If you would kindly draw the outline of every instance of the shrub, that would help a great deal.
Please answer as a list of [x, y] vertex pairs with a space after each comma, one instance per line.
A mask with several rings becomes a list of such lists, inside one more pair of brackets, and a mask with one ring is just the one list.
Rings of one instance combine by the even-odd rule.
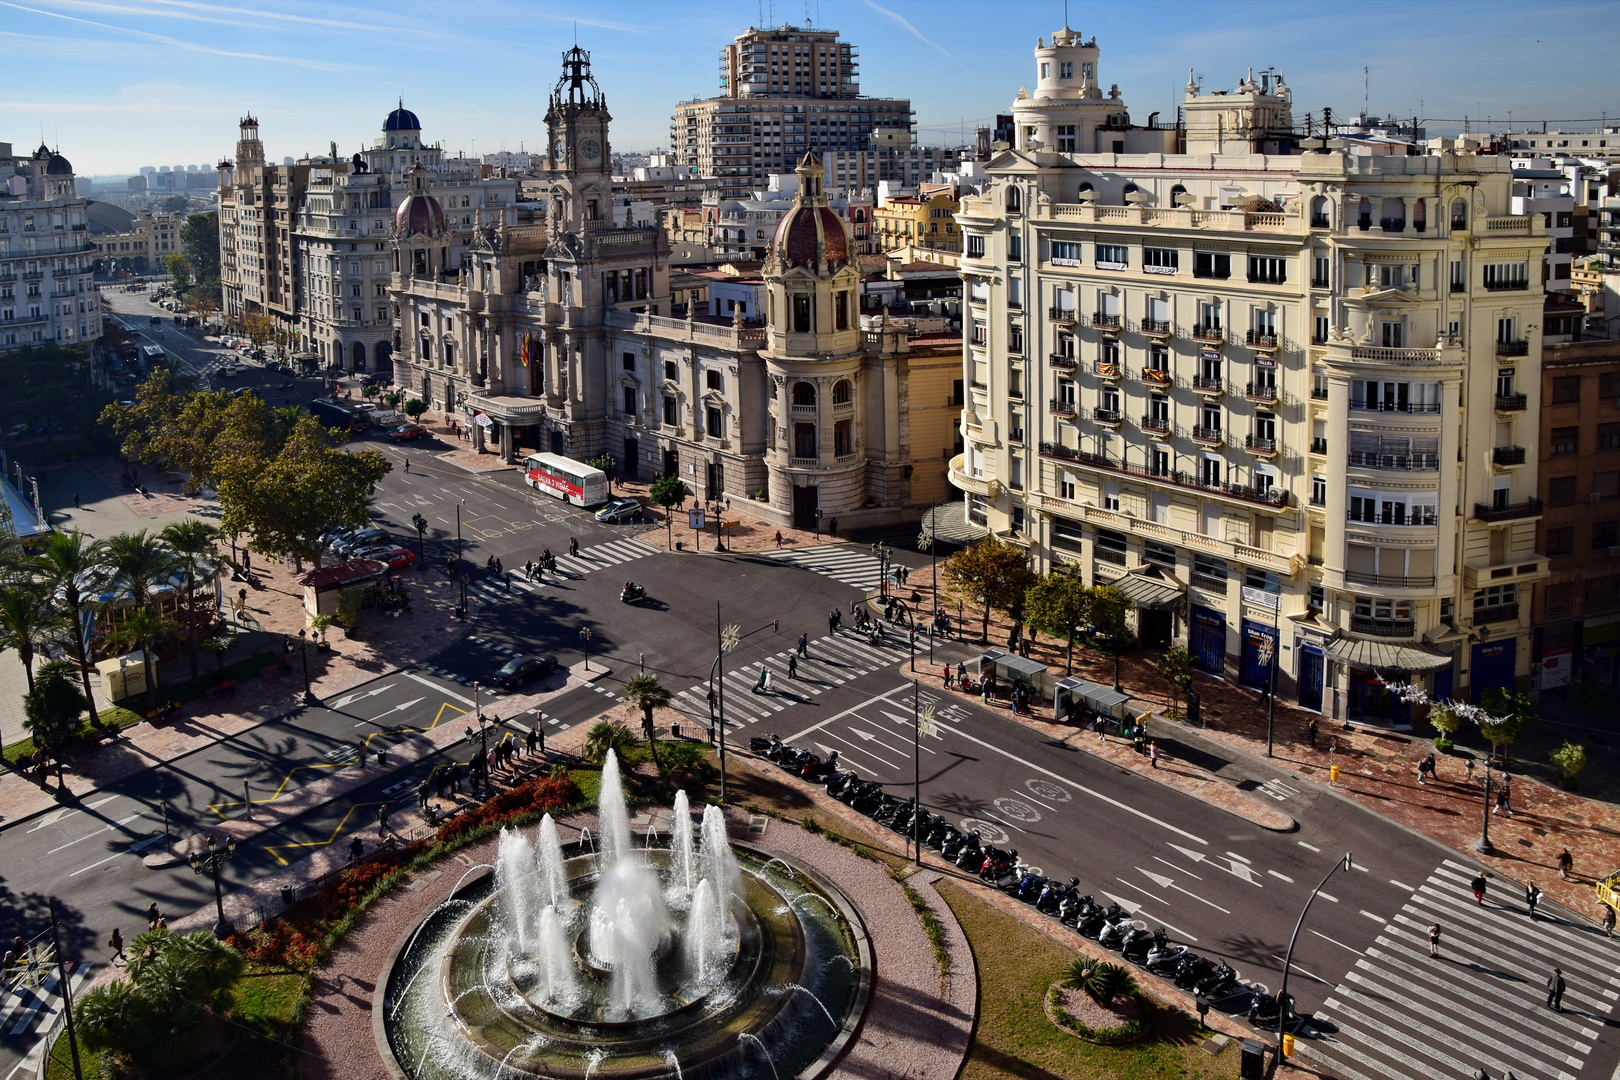
[[1587, 762], [1587, 755], [1583, 745], [1566, 741], [1549, 755], [1551, 762], [1561, 768], [1565, 781], [1571, 781]]
[[426, 412], [428, 407], [425, 401], [419, 398], [412, 397], [405, 402], [403, 410], [413, 421], [419, 420], [422, 414]]
[[703, 786], [714, 776], [717, 770], [709, 757], [706, 745], [702, 742], [682, 740], [661, 742], [658, 758], [659, 776], [666, 777], [677, 774], [684, 774], [696, 782], [696, 786]]
[[130, 978], [87, 992], [74, 1007], [79, 1037], [86, 1047], [144, 1064], [162, 1065], [183, 1059], [198, 1032], [210, 1022], [212, 1014], [230, 1007], [233, 988], [244, 967], [243, 954], [215, 938], [207, 929], [181, 936], [159, 929], [141, 934], [130, 944], [128, 970]]
[[597, 765], [604, 762], [610, 750], [616, 752], [621, 759], [627, 762], [633, 753], [641, 748], [641, 741], [629, 726], [621, 721], [599, 721], [589, 731], [582, 750], [584, 759]]
[[1082, 956], [1070, 961], [1065, 967], [1059, 981], [1065, 988], [1081, 990], [1098, 1003], [1106, 1006], [1117, 999], [1131, 997], [1137, 993], [1137, 987], [1132, 973], [1121, 965]]

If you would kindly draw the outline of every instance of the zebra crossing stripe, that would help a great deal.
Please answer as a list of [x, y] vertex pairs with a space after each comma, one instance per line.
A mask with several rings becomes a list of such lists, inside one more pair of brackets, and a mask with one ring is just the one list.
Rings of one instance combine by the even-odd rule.
[[1591, 963], [1584, 952], [1573, 950], [1539, 932], [1548, 920], [1530, 921], [1527, 915], [1506, 926], [1506, 921], [1500, 914], [1423, 886], [1413, 898], [1412, 903], [1434, 911], [1450, 914], [1454, 917], [1468, 919], [1463, 933], [1478, 937], [1486, 948], [1507, 949], [1525, 943], [1527, 930], [1533, 932], [1532, 939], [1539, 948], [1560, 958], [1564, 967], [1600, 984], [1614, 982], [1612, 971]]
[[840, 545], [825, 545], [821, 547], [795, 551], [769, 552], [769, 557], [792, 566], [830, 577], [852, 587], [865, 589], [878, 585], [882, 575], [881, 563], [872, 555]]
[[[1465, 1054], [1475, 1055], [1448, 1036], [1426, 1029], [1425, 1033], [1431, 1041], [1427, 1043], [1412, 1035], [1379, 1022], [1353, 1009], [1348, 1005], [1330, 998], [1326, 1004], [1345, 1018], [1353, 1020], [1362, 1027], [1374, 1031], [1409, 1048], [1400, 1052], [1414, 1058], [1428, 1058], [1452, 1070], [1457, 1077], [1472, 1076], [1476, 1070], [1434, 1047], [1434, 1043], [1440, 1043]], [[1371, 1000], [1357, 992], [1342, 986], [1335, 991], [1335, 997], [1342, 995], [1350, 998], [1358, 1005], [1392, 1020], [1397, 1018], [1397, 1010], [1390, 1007], [1393, 1003]], [[1489, 1061], [1489, 1065], [1498, 1069], [1505, 1067], [1501, 1061]], [[1436, 1071], [1428, 1075], [1442, 1075]]]
[[[1557, 922], [1542, 920], [1544, 934], [1561, 938], [1582, 951], [1589, 951], [1597, 939], [1597, 929], [1578, 929]], [[1456, 882], [1460, 893], [1466, 893], [1474, 874], [1459, 864], [1448, 861], [1445, 866], [1457, 868], [1449, 871], [1445, 870], [1436, 871], [1438, 876], [1444, 877]]]

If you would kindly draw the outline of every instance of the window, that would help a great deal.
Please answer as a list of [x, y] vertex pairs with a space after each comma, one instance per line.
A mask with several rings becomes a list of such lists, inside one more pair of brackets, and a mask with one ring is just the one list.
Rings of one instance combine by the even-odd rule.
[[1279, 595], [1282, 591], [1281, 578], [1276, 574], [1254, 567], [1250, 567], [1245, 569], [1245, 587]]
[[1194, 277], [1201, 278], [1225, 279], [1230, 277], [1230, 255], [1225, 253], [1194, 252]]
[[1548, 483], [1548, 501], [1551, 506], [1569, 506], [1575, 503], [1577, 490], [1576, 485], [1577, 481], [1575, 476], [1551, 478]]
[[1327, 484], [1325, 476], [1315, 475], [1312, 479], [1310, 501], [1313, 506], [1326, 506]]
[[1485, 288], [1498, 291], [1505, 290], [1528, 290], [1529, 276], [1528, 263], [1524, 262], [1514, 263], [1488, 263], [1483, 266], [1483, 280]]
[[637, 394], [636, 387], [626, 386], [622, 388], [623, 392], [623, 412], [630, 415], [635, 415], [637, 412]]
[[1574, 527], [1548, 528], [1546, 535], [1546, 554], [1550, 557], [1566, 556], [1574, 553]]
[[1150, 274], [1174, 274], [1181, 264], [1181, 253], [1174, 248], [1142, 248], [1142, 272]]
[[1552, 390], [1551, 403], [1556, 405], [1578, 403], [1580, 399], [1580, 386], [1581, 380], [1579, 376], [1563, 376], [1552, 378]]
[[[1008, 256], [1009, 262], [1021, 262], [1021, 257], [1022, 239], [1021, 234], [1012, 231], [1008, 236]], [[951, 226], [947, 226], [948, 232]]]
[[1021, 189], [1015, 186], [1009, 186], [1007, 190], [1005, 203], [1008, 213], [1018, 213], [1021, 209]]
[[[1059, 475], [1059, 492], [1061, 498], [1073, 501], [1076, 497], [1076, 483], [1074, 474], [1065, 472]], [[1058, 525], [1054, 523], [1054, 530], [1058, 530]]]
[[1059, 65], [1059, 77], [1065, 79], [1073, 77], [1073, 66], [1072, 62], [1061, 62]]
[[1330, 328], [1329, 315], [1316, 315], [1314, 319], [1313, 334], [1313, 344], [1325, 344], [1328, 339]]
[[1144, 543], [1143, 557], [1145, 562], [1152, 563], [1172, 569], [1177, 566], [1177, 552], [1174, 546], [1147, 539]]
[[1612, 400], [1620, 398], [1620, 372], [1600, 373], [1599, 380], [1599, 397], [1603, 399]]
[[676, 374], [675, 361], [671, 360], [664, 360], [664, 378], [668, 379], [670, 382], [674, 382], [678, 376]]
[[1248, 278], [1249, 282], [1268, 283], [1282, 283], [1286, 281], [1286, 259], [1279, 257], [1250, 255], [1248, 261], [1249, 265]]
[[1319, 584], [1314, 584], [1309, 586], [1307, 606], [1309, 610], [1319, 612], [1323, 610], [1325, 602], [1325, 587]]
[[1593, 523], [1591, 545], [1594, 550], [1600, 550], [1615, 546], [1620, 543], [1620, 521], [1610, 520]]
[[1577, 452], [1579, 427], [1564, 427], [1552, 429], [1549, 449], [1550, 455], [1572, 454]]
[[1059, 125], [1056, 127], [1057, 143], [1056, 149], [1060, 153], [1076, 153], [1078, 146], [1075, 125]]
[[973, 345], [982, 346], [988, 345], [988, 335], [987, 324], [985, 321], [975, 319], [973, 323], [971, 340]]
[[1128, 542], [1124, 535], [1110, 530], [1098, 529], [1094, 549], [1094, 559], [1124, 566], [1127, 562]]
[[1040, 78], [1045, 79], [1050, 78], [1050, 70], [1051, 66], [1049, 62], [1043, 62], [1040, 65]]
[[1485, 614], [1496, 614], [1490, 609], [1499, 609], [1517, 602], [1516, 584], [1504, 584], [1491, 586], [1478, 590], [1473, 599], [1473, 604], [1476, 621]]
[[1194, 553], [1192, 576], [1196, 583], [1207, 588], [1214, 587], [1224, 594], [1228, 571], [1228, 566], [1224, 559], [1199, 553]]
[[1600, 423], [1597, 428], [1597, 450], [1620, 448], [1620, 423]]
[[1064, 241], [1052, 240], [1051, 245], [1051, 262], [1055, 265], [1078, 267], [1082, 265], [1082, 243], [1075, 241]]
[[794, 296], [792, 300], [793, 322], [793, 330], [797, 333], [812, 333], [811, 304], [811, 298], [804, 296]]
[[678, 409], [676, 397], [665, 395], [662, 400], [663, 423], [672, 426], [678, 424]]
[[1120, 270], [1128, 268], [1128, 247], [1124, 245], [1097, 244], [1095, 248], [1095, 266], [1100, 269]]
[[711, 370], [706, 372], [705, 376], [707, 389], [715, 391], [723, 391], [723, 377], [721, 372]]
[[852, 420], [845, 419], [837, 421], [834, 428], [835, 455], [842, 457], [854, 453]]
[[636, 369], [636, 358], [634, 352], [626, 352], [622, 354], [622, 369], [633, 373]]

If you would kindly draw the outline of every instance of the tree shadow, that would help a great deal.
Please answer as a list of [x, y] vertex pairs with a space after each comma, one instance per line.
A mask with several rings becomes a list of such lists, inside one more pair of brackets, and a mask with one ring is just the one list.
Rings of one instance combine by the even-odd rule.
[[[15, 938], [20, 937], [26, 942], [50, 929], [49, 894], [30, 891], [15, 892], [0, 877], [0, 950], [10, 951]], [[96, 931], [84, 924], [82, 912], [73, 905], [58, 898], [57, 915], [63, 951], [69, 959], [81, 957], [96, 945]]]

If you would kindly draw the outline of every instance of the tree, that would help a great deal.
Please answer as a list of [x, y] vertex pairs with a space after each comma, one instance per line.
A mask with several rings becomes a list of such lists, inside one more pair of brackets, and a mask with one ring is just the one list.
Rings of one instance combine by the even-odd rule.
[[589, 731], [581, 752], [585, 760], [597, 764], [604, 762], [609, 752], [615, 752], [621, 759], [640, 747], [640, 742], [630, 727], [622, 722], [598, 721]]
[[1506, 763], [1506, 747], [1516, 740], [1536, 715], [1528, 696], [1521, 692], [1499, 688], [1490, 688], [1481, 695], [1480, 703], [1486, 714], [1480, 720], [1481, 733], [1491, 745], [1500, 763]]
[[56, 625], [58, 617], [43, 588], [31, 581], [19, 581], [0, 589], [0, 646], [15, 651], [24, 667], [29, 690], [34, 688], [33, 662], [38, 645]]
[[53, 595], [60, 596], [66, 609], [62, 627], [62, 638], [68, 653], [79, 665], [84, 693], [88, 700], [94, 700], [90, 676], [91, 664], [90, 635], [84, 624], [85, 601], [82, 588], [88, 586], [94, 592], [100, 592], [103, 579], [110, 573], [106, 563], [107, 554], [104, 542], [90, 538], [76, 528], [69, 533], [53, 532], [44, 539], [36, 565], [46, 587]]
[[1114, 655], [1114, 691], [1120, 692], [1120, 656], [1123, 641], [1129, 632], [1129, 616], [1133, 606], [1114, 586], [1098, 586], [1091, 591], [1090, 612], [1092, 624], [1108, 638]]
[[196, 581], [203, 571], [212, 569], [210, 563], [217, 565], [217, 553], [213, 546], [219, 530], [213, 526], [193, 517], [165, 526], [160, 535], [184, 571], [186, 586], [186, 626], [191, 678], [198, 679]]
[[641, 708], [643, 715], [643, 735], [652, 747], [656, 759], [656, 742], [653, 718], [656, 709], [667, 707], [673, 699], [669, 691], [662, 686], [656, 675], [639, 674], [627, 680], [623, 693], [624, 699]]
[[1093, 1000], [1105, 1006], [1118, 999], [1132, 996], [1137, 989], [1133, 974], [1122, 965], [1081, 956], [1070, 961], [1065, 967], [1059, 981], [1065, 988], [1082, 990]]
[[181, 246], [196, 285], [196, 291], [213, 302], [214, 309], [218, 309], [218, 295], [220, 287], [220, 263], [218, 217], [216, 211], [189, 215], [180, 232]]
[[165, 367], [153, 371], [137, 389], [133, 406], [126, 407], [113, 403], [102, 409], [101, 425], [112, 432], [119, 441], [122, 455], [132, 461], [149, 461], [148, 448], [177, 418], [182, 406], [182, 399], [175, 394], [172, 375]]
[[208, 650], [216, 655], [217, 671], [223, 671], [226, 653], [236, 644], [235, 635], [223, 634], [205, 640], [200, 643], [200, 647]]
[[30, 731], [37, 746], [54, 748], [77, 731], [80, 717], [91, 708], [91, 702], [78, 686], [74, 666], [64, 661], [51, 661], [42, 666], [24, 700], [24, 726]]
[[241, 329], [256, 345], [260, 345], [274, 337], [277, 329], [276, 322], [270, 317], [256, 313], [243, 315], [241, 322]]
[[944, 568], [946, 582], [983, 605], [982, 639], [988, 642], [988, 620], [992, 609], [1008, 610], [1016, 622], [1021, 615], [1023, 598], [1036, 577], [1028, 565], [1029, 555], [1023, 548], [992, 536], [947, 558]]
[[1447, 751], [1454, 745], [1452, 737], [1460, 727], [1461, 719], [1448, 702], [1433, 702], [1428, 713], [1428, 723], [1439, 733], [1434, 741], [1437, 749]]
[[419, 398], [411, 397], [404, 403], [403, 410], [413, 422], [418, 420], [426, 412], [428, 407], [425, 401]]
[[149, 710], [155, 706], [156, 682], [153, 652], [156, 642], [176, 629], [174, 621], [148, 605], [142, 605], [124, 609], [122, 620], [107, 637], [111, 649], [121, 652], [139, 650], [143, 655], [143, 665], [147, 690], [147, 703]]
[[186, 211], [190, 205], [187, 196], [177, 194], [165, 198], [160, 205], [160, 210], [165, 213], [180, 213]]
[[115, 581], [126, 588], [133, 603], [141, 608], [146, 605], [151, 588], [166, 581], [175, 570], [175, 563], [171, 551], [156, 535], [141, 530], [135, 533], [120, 533], [106, 540], [107, 561]]
[[1073, 643], [1089, 620], [1089, 590], [1075, 567], [1062, 565], [1050, 573], [1042, 576], [1028, 588], [1024, 603], [1025, 615], [1030, 625], [1066, 641], [1066, 674], [1072, 674]]
[[1171, 688], [1174, 707], [1180, 713], [1185, 694], [1192, 686], [1194, 670], [1187, 650], [1179, 644], [1171, 644], [1162, 653], [1155, 666], [1156, 672]]
[[127, 970], [130, 977], [86, 992], [75, 1004], [76, 1031], [86, 1046], [145, 1066], [144, 1073], [179, 1064], [190, 1051], [198, 1033], [233, 1004], [233, 991], [246, 963], [242, 955], [204, 929], [182, 936], [161, 929], [142, 933], [130, 944]]
[[164, 257], [162, 261], [165, 272], [169, 274], [174, 284], [176, 292], [182, 294], [191, 286], [191, 267], [183, 254], [173, 253]]
[[673, 549], [672, 536], [672, 507], [683, 506], [689, 495], [686, 485], [675, 473], [656, 478], [649, 490], [649, 496], [652, 501], [665, 509], [667, 545]]

